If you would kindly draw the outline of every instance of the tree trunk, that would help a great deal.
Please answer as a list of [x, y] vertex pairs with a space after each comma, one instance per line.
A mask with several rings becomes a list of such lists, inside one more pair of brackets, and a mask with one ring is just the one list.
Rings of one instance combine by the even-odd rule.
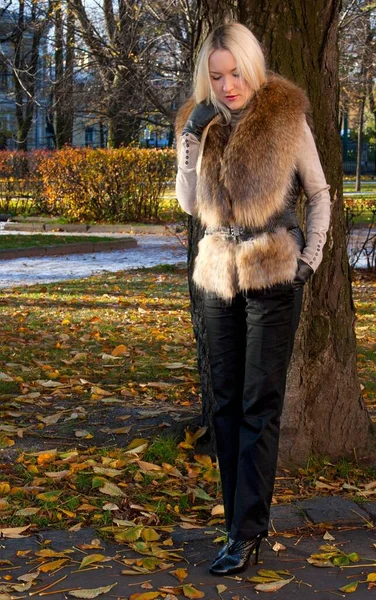
[[63, 23], [63, 19], [61, 2], [55, 4], [54, 16], [55, 32], [55, 75], [56, 79], [55, 84], [55, 103], [56, 143], [58, 149], [62, 148], [65, 142], [64, 135], [65, 122], [64, 117], [64, 46]]
[[[207, 433], [199, 442], [207, 444], [207, 451], [215, 452], [215, 438], [213, 426], [214, 399], [212, 389], [208, 357], [208, 350], [206, 338], [206, 331], [203, 314], [203, 297], [201, 292], [195, 287], [192, 279], [194, 262], [197, 252], [197, 245], [203, 235], [203, 229], [198, 219], [189, 217], [188, 226], [188, 279], [191, 302], [191, 313], [193, 329], [196, 340], [199, 372], [200, 376], [202, 403], [202, 424], [208, 428]], [[213, 27], [236, 17], [235, 10], [231, 1], [214, 2], [210, 0], [203, 0], [199, 5], [200, 38], [196, 42], [194, 50], [194, 59], [196, 58], [200, 48], [209, 31]]]
[[[314, 276], [306, 286], [301, 320], [289, 370], [284, 412], [281, 427], [280, 459], [282, 464], [292, 466], [305, 463], [311, 454], [325, 455], [334, 461], [343, 456], [354, 457], [375, 454], [375, 432], [361, 395], [356, 366], [356, 341], [354, 329], [355, 317], [351, 286], [351, 277], [345, 242], [345, 222], [342, 192], [342, 161], [340, 139], [338, 129], [338, 51], [337, 40], [340, 0], [319, 0], [312, 2], [293, 0], [288, 3], [277, 0], [238, 0], [239, 20], [250, 28], [262, 44], [267, 57], [269, 68], [294, 81], [307, 91], [312, 107], [312, 114], [318, 149], [327, 180], [331, 187], [332, 205], [332, 218], [323, 260]], [[191, 288], [193, 321], [198, 341], [203, 388], [208, 386], [205, 334], [200, 311], [201, 301], [195, 290]], [[193, 224], [190, 229], [190, 272], [198, 238], [197, 225]], [[203, 398], [205, 416], [212, 414], [212, 396], [209, 391]], [[215, 5], [210, 12], [212, 25], [224, 20]], [[304, 229], [303, 206], [301, 202], [298, 211]]]
[[362, 95], [359, 102], [359, 120], [358, 127], [357, 150], [356, 178], [355, 192], [361, 192], [361, 178], [362, 158], [363, 136], [364, 117], [365, 101], [365, 95]]
[[351, 285], [351, 276], [345, 241], [345, 222], [342, 192], [342, 161], [340, 141], [337, 125], [339, 92], [338, 73], [338, 22], [341, 0], [317, 0], [313, 2], [293, 0], [287, 3], [276, 0], [239, 0], [240, 20], [251, 28], [262, 44], [267, 56], [270, 68], [293, 80], [306, 89], [311, 102], [314, 127], [318, 149], [327, 180], [331, 187], [332, 206], [331, 223], [322, 263], [306, 287], [301, 322], [297, 333], [292, 361], [290, 365], [281, 433], [280, 458], [284, 464], [303, 464], [311, 454], [327, 455], [332, 461], [344, 456], [353, 457], [375, 454], [375, 432], [361, 395], [356, 366], [356, 340], [354, 328], [355, 316]]

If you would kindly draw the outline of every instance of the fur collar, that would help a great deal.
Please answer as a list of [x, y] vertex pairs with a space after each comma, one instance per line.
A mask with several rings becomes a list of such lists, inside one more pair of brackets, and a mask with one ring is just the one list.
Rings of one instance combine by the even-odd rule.
[[[296, 160], [302, 138], [305, 116], [309, 109], [309, 103], [304, 91], [291, 82], [275, 74], [271, 74], [268, 79], [247, 105], [233, 130], [229, 126], [225, 126], [220, 116], [215, 117], [207, 127], [202, 138], [200, 152], [201, 156], [197, 189], [198, 214], [203, 224], [213, 227], [234, 223], [250, 227], [263, 228], [270, 218], [283, 210], [294, 179]], [[191, 96], [178, 112], [176, 120], [176, 134], [179, 145], [182, 130], [195, 102]]]

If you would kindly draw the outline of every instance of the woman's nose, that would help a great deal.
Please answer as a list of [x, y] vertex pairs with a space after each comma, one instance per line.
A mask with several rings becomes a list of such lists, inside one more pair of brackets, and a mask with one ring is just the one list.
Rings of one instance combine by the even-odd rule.
[[226, 92], [227, 92], [231, 90], [233, 86], [233, 83], [230, 76], [229, 78], [225, 77], [223, 81], [223, 91]]

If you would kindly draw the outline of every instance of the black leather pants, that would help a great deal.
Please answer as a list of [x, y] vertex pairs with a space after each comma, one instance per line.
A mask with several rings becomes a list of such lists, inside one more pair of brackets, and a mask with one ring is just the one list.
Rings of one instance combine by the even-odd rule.
[[221, 299], [208, 295], [205, 299], [205, 315], [209, 348], [210, 365], [216, 406], [214, 417], [214, 424], [225, 511], [226, 527], [234, 540], [248, 540], [261, 533], [267, 536], [271, 503], [277, 464], [280, 419], [285, 392], [287, 368], [292, 354], [295, 333], [299, 323], [304, 288], [295, 291], [291, 284], [278, 284], [265, 290], [251, 291], [237, 295], [230, 305]]

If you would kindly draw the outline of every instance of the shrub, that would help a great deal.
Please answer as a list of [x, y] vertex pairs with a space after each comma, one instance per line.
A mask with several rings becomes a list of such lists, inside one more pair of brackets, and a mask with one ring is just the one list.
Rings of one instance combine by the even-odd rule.
[[52, 154], [39, 163], [37, 168], [42, 184], [44, 202], [49, 213], [64, 216], [72, 220], [118, 221], [122, 222], [133, 221], [146, 221], [157, 220], [159, 216], [160, 201], [168, 182], [173, 176], [175, 164], [175, 152], [171, 150], [152, 150], [132, 148], [125, 148], [109, 150], [101, 149], [74, 149], [68, 147]]
[[175, 150], [153, 150], [130, 147], [109, 150], [67, 147], [59, 151], [37, 151], [26, 153], [0, 151], [0, 207], [6, 210], [20, 197], [33, 199], [34, 211], [41, 213], [65, 217], [72, 221], [101, 221], [118, 222], [141, 221], [155, 221], [159, 219], [160, 203], [168, 183], [174, 176], [176, 159]]

